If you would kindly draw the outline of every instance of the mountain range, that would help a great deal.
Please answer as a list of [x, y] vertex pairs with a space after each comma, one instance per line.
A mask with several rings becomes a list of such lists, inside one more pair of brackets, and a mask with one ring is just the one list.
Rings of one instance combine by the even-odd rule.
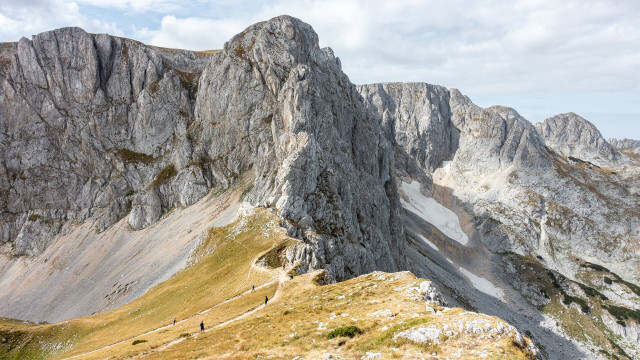
[[633, 359], [640, 354], [640, 140], [606, 140], [592, 123], [574, 113], [560, 114], [534, 125], [513, 109], [499, 105], [481, 109], [457, 89], [423, 83], [352, 84], [331, 48], [321, 48], [311, 26], [287, 15], [252, 25], [228, 41], [221, 50], [198, 52], [149, 46], [133, 40], [71, 28], [50, 31], [0, 46], [0, 304], [0, 316], [35, 322], [58, 322], [120, 308], [182, 273], [200, 260], [198, 253], [211, 230], [251, 218], [256, 211], [268, 211], [291, 240], [279, 254], [281, 264], [295, 265], [295, 274], [322, 272], [327, 284], [338, 283], [377, 271], [409, 271], [432, 282], [448, 305], [503, 318], [534, 342], [534, 357], [549, 359]]

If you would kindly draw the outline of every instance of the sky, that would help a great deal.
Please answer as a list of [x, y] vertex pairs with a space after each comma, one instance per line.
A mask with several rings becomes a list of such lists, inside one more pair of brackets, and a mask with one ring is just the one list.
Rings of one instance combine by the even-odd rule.
[[251, 24], [284, 14], [295, 16], [312, 25], [319, 36], [321, 46], [330, 46], [341, 60], [344, 71], [355, 84], [382, 82], [425, 82], [458, 89], [480, 106], [502, 105], [512, 107], [531, 122], [536, 123], [559, 113], [574, 112], [595, 124], [606, 138], [640, 138], [640, 0], [512, 0], [508, 1], [426, 0], [391, 1], [387, 0], [295, 0], [255, 1], [233, 0], [210, 1], [160, 0], [2, 0], [0, 4], [0, 41], [16, 41], [22, 37], [65, 26], [79, 26], [92, 33], [106, 33], [136, 39], [148, 44], [193, 50], [220, 49], [225, 42]]

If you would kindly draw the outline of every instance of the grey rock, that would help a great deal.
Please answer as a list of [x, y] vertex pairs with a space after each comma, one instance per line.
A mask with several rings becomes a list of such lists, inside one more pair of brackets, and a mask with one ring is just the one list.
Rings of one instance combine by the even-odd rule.
[[[126, 215], [132, 207], [137, 214], [146, 206], [144, 218], [148, 221], [131, 221], [134, 227], [147, 225], [168, 208], [180, 194], [164, 194], [162, 203], [152, 196], [137, 196], [132, 205], [127, 193], [144, 192], [158, 172], [167, 165], [177, 130], [186, 128], [192, 120], [193, 106], [188, 83], [183, 78], [197, 77], [204, 64], [205, 58], [179, 53], [170, 56], [131, 40], [104, 35], [91, 35], [78, 28], [65, 28], [40, 34], [3, 48], [2, 55], [4, 66], [0, 78], [0, 142], [3, 150], [0, 154], [0, 198], [2, 202], [0, 217], [2, 241], [7, 242], [18, 238], [25, 239], [23, 235], [26, 214], [34, 211], [43, 214], [43, 221], [83, 221], [92, 216], [98, 219], [98, 231], [102, 231]], [[55, 233], [44, 232], [25, 237], [43, 244]], [[181, 70], [170, 66], [181, 61]], [[142, 200], [155, 200], [145, 205]]]
[[419, 290], [420, 294], [424, 294], [423, 295], [424, 300], [428, 303], [427, 305], [428, 307], [430, 302], [440, 306], [446, 306], [447, 304], [446, 300], [445, 300], [443, 295], [439, 292], [436, 286], [430, 281], [425, 281], [420, 283]]
[[421, 168], [426, 169], [432, 172], [441, 165], [442, 161], [451, 160], [458, 148], [459, 136], [459, 131], [452, 123], [451, 113], [449, 102], [449, 90], [443, 87], [420, 83], [387, 83], [358, 86], [358, 90], [363, 97], [371, 117], [379, 121], [388, 138], [393, 139], [409, 156], [417, 161]]
[[544, 139], [546, 144], [551, 147], [554, 151], [562, 155], [577, 158], [581, 160], [590, 162], [601, 167], [610, 165], [621, 157], [620, 153], [605, 140], [598, 129], [590, 122], [574, 113], [567, 113], [554, 116], [536, 124], [536, 129]]
[[640, 140], [628, 139], [627, 138], [623, 139], [610, 138], [609, 143], [614, 147], [618, 149], [640, 148]]
[[[169, 208], [190, 206], [214, 188], [227, 188], [245, 173], [255, 177], [253, 190], [244, 198], [254, 205], [278, 207], [280, 216], [295, 225], [295, 233], [307, 243], [296, 256], [308, 268], [327, 268], [333, 279], [342, 279], [377, 269], [395, 271], [403, 261], [404, 238], [394, 178], [393, 147], [376, 120], [370, 120], [358, 94], [329, 48], [320, 49], [317, 36], [311, 27], [294, 18], [284, 16], [253, 25], [226, 43], [224, 49], [206, 58], [198, 53], [149, 47], [135, 41], [104, 35], [91, 35], [78, 28], [65, 28], [37, 35], [31, 40], [23, 39], [1, 55], [10, 65], [3, 74], [0, 102], [2, 157], [0, 198], [5, 206], [0, 216], [2, 241], [45, 243], [51, 234], [20, 235], [28, 212], [56, 209], [59, 221], [97, 219], [97, 231], [103, 231], [126, 215], [133, 229], [144, 228], [158, 221]], [[26, 246], [34, 251], [42, 246]]]

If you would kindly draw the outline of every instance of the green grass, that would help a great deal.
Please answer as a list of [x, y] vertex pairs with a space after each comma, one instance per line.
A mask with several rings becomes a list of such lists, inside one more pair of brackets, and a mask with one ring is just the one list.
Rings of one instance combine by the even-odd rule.
[[352, 326], [346, 326], [335, 329], [331, 331], [327, 334], [327, 339], [332, 339], [338, 337], [347, 337], [351, 338], [364, 332], [361, 329], [356, 326], [350, 325]]

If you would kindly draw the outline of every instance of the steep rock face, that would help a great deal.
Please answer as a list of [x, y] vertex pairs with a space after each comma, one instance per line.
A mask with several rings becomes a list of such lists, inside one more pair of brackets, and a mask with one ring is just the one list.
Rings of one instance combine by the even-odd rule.
[[[134, 41], [103, 35], [91, 35], [78, 28], [65, 28], [37, 35], [31, 40], [23, 39], [2, 51], [3, 66], [1, 77], [0, 108], [0, 198], [1, 242], [15, 241], [15, 254], [39, 254], [64, 222], [73, 219], [82, 221], [93, 215], [99, 218], [97, 230], [102, 231], [128, 213], [132, 202], [138, 201], [139, 194], [170, 161], [171, 143], [177, 133], [188, 125], [192, 117], [192, 101], [188, 90], [181, 82], [183, 77], [196, 76], [205, 60], [193, 54], [163, 54]], [[181, 58], [186, 74], [172, 67], [173, 58]], [[189, 184], [187, 192], [205, 194], [207, 189]], [[182, 205], [189, 205], [193, 199], [183, 195]], [[159, 197], [167, 193], [159, 189]]]
[[556, 152], [565, 156], [569, 156], [593, 163], [601, 167], [609, 165], [619, 159], [620, 155], [602, 136], [599, 130], [590, 122], [574, 113], [558, 114], [535, 125], [537, 130], [544, 139], [546, 144], [552, 148]]
[[328, 48], [319, 49], [317, 36], [310, 26], [290, 17], [280, 17], [250, 27], [227, 43], [223, 52], [214, 55], [202, 74], [195, 111], [194, 142], [202, 146], [194, 152], [194, 160], [210, 158], [214, 179], [227, 179], [252, 168], [256, 175], [255, 187], [246, 199], [256, 205], [275, 206], [291, 227], [292, 233], [304, 239], [311, 248], [301, 249], [298, 260], [306, 266], [327, 268], [335, 278], [341, 279], [379, 268], [397, 270], [396, 261], [402, 261], [403, 235], [393, 175], [393, 155], [391, 146], [376, 122], [368, 119], [354, 87], [341, 70], [339, 61]]
[[170, 208], [190, 206], [215, 187], [226, 188], [244, 174], [254, 174], [255, 182], [244, 199], [255, 205], [276, 207], [293, 234], [306, 240], [296, 255], [305, 268], [326, 267], [334, 278], [341, 279], [377, 269], [394, 271], [403, 260], [403, 235], [393, 171], [393, 149], [376, 121], [370, 121], [357, 93], [330, 49], [319, 49], [317, 36], [311, 27], [294, 18], [284, 16], [253, 25], [227, 43], [224, 49], [207, 57], [198, 53], [149, 47], [131, 40], [102, 35], [92, 35], [76, 28], [56, 30], [3, 46], [0, 103], [0, 144], [4, 150], [0, 156], [0, 202], [2, 206], [0, 233], [2, 242], [13, 242], [13, 255], [37, 255], [68, 220], [83, 221], [95, 215], [98, 231], [102, 231], [126, 215], [131, 228], [142, 229], [158, 221]]
[[426, 169], [432, 172], [441, 165], [442, 161], [451, 160], [458, 148], [459, 136], [459, 131], [451, 122], [451, 112], [449, 104], [449, 92], [447, 88], [421, 83], [388, 83], [384, 84], [358, 85], [358, 92], [363, 96], [371, 117], [379, 121], [388, 138], [395, 140], [411, 158], [415, 159], [421, 168]]
[[[394, 134], [396, 143], [422, 168], [423, 178], [434, 178], [433, 195], [454, 207], [460, 216], [469, 216], [473, 225], [466, 230], [473, 243], [480, 242], [493, 252], [513, 251], [524, 254], [538, 253], [560, 268], [567, 264], [562, 258], [575, 256], [587, 259], [597, 259], [604, 263], [615, 263], [619, 271], [628, 274], [638, 263], [637, 247], [640, 239], [637, 225], [640, 221], [637, 211], [638, 199], [631, 195], [636, 191], [615, 174], [582, 167], [548, 152], [545, 142], [533, 125], [512, 109], [498, 106], [484, 109], [477, 106], [455, 89], [448, 90], [438, 89], [439, 97], [424, 91], [430, 87], [423, 84], [385, 85], [359, 86], [368, 108], [387, 130], [387, 134]], [[423, 161], [425, 155], [413, 150], [410, 144], [420, 144], [420, 132], [413, 130], [420, 127], [433, 129], [444, 136], [427, 138], [422, 148], [429, 149], [431, 159], [452, 160], [445, 168], [432, 173], [430, 164]], [[406, 93], [421, 94], [409, 102], [403, 102]], [[414, 108], [431, 109], [417, 116]], [[392, 92], [387, 89], [394, 87], [405, 90]], [[443, 104], [444, 98], [449, 100], [448, 106]], [[429, 191], [429, 184], [423, 184], [425, 190]], [[610, 238], [620, 239], [612, 244]], [[563, 269], [572, 274], [572, 269]], [[572, 249], [565, 252], [558, 249]]]

